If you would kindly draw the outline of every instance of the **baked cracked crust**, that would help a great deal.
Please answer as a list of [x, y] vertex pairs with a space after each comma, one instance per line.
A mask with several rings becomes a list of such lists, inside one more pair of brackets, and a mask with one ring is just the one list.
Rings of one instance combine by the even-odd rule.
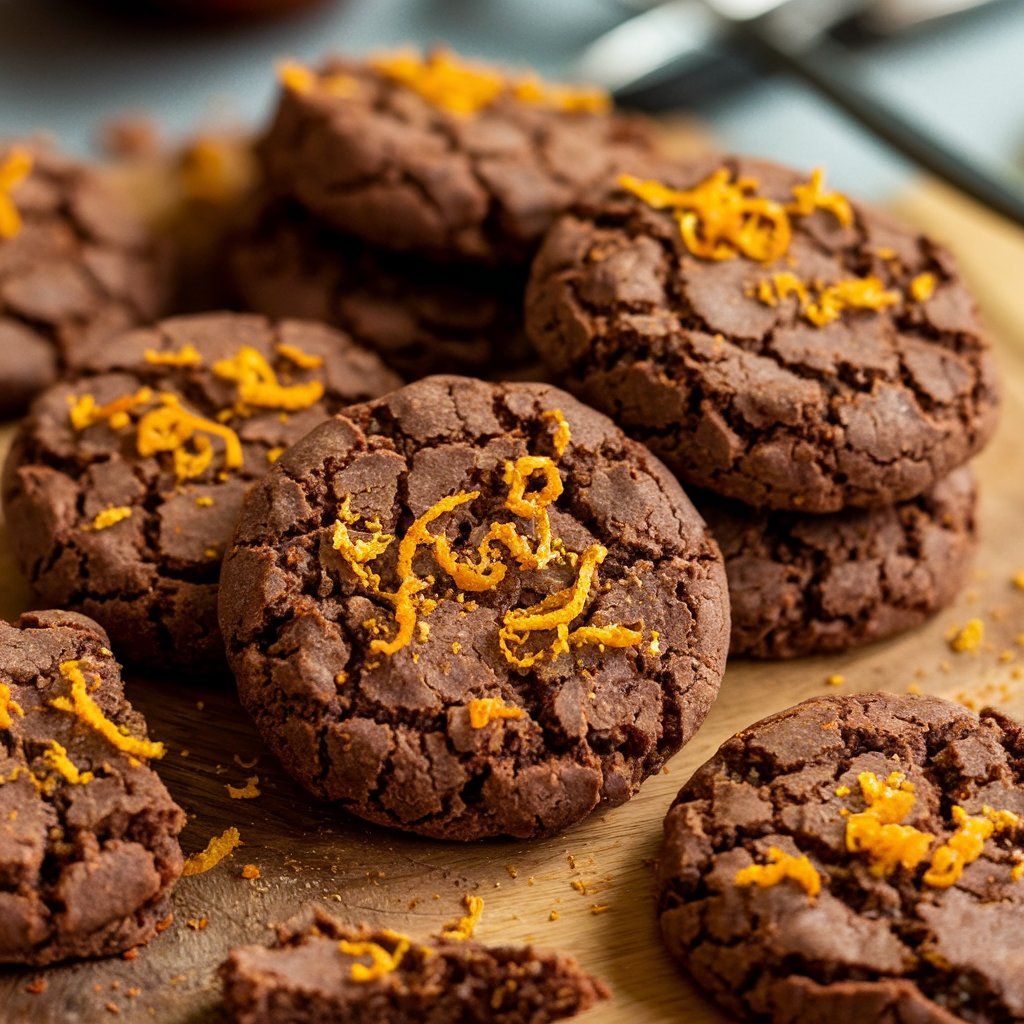
[[[234, 1024], [315, 1024], [327, 1020], [343, 1020], [358, 1024], [421, 1024], [425, 1021], [458, 1021], [467, 1024], [544, 1024], [573, 1017], [609, 997], [609, 989], [566, 954], [540, 952], [530, 947], [487, 947], [476, 942], [439, 938], [420, 944], [392, 931], [348, 926], [318, 909], [307, 922], [278, 927], [275, 945], [234, 948], [220, 969], [228, 1018]], [[338, 944], [371, 945], [399, 960], [397, 967], [380, 977], [357, 981], [350, 975], [355, 964], [366, 964], [368, 953], [341, 952]]]
[[0, 232], [0, 416], [21, 412], [35, 393], [54, 381], [65, 366], [74, 363], [78, 350], [90, 341], [156, 318], [165, 311], [172, 289], [172, 269], [168, 257], [124, 204], [87, 165], [69, 159], [37, 141], [0, 145], [0, 169], [20, 163], [19, 154], [27, 155], [27, 175], [8, 190], [0, 172], [0, 195], [12, 203], [19, 221], [10, 236]]
[[296, 317], [326, 321], [344, 330], [409, 380], [441, 371], [503, 377], [537, 360], [525, 336], [522, 318], [523, 272], [472, 268], [439, 267], [426, 261], [392, 254], [320, 226], [316, 220], [293, 202], [262, 202], [249, 213], [229, 242], [228, 264], [233, 290], [246, 308], [271, 317]]
[[[1004, 1024], [1024, 1020], [1024, 884], [1019, 880], [1024, 813], [1024, 735], [1018, 725], [992, 710], [978, 715], [933, 696], [862, 695], [815, 698], [755, 724], [726, 742], [683, 788], [668, 815], [658, 869], [660, 927], [671, 952], [727, 1011], [749, 1020], [810, 1024], [825, 1020], [876, 1021], [886, 1024]], [[981, 854], [952, 873], [934, 866], [956, 830], [963, 850]], [[999, 822], [976, 848], [955, 820], [957, 806], [976, 823]], [[772, 859], [772, 846], [787, 857], [793, 875], [776, 881], [754, 863]], [[891, 856], [909, 859], [878, 870], [888, 844]], [[926, 845], [913, 857], [911, 844], [919, 840]], [[821, 891], [812, 896], [816, 874]]]
[[[584, 110], [560, 110], [504, 94], [481, 110], [454, 113], [376, 69], [374, 63], [334, 58], [318, 69], [317, 82], [306, 90], [285, 86], [273, 123], [258, 150], [272, 189], [294, 198], [329, 225], [392, 251], [416, 252], [437, 259], [503, 264], [523, 264], [555, 216], [584, 194], [604, 183], [615, 171], [633, 165], [651, 149], [649, 128], [641, 119]], [[351, 83], [340, 95], [328, 87], [331, 80]], [[503, 74], [498, 69], [478, 66], [486, 76]]]
[[[926, 237], [864, 206], [847, 205], [851, 222], [847, 227], [827, 208], [791, 217], [792, 242], [774, 264], [744, 257], [707, 259], [694, 256], [671, 209], [655, 209], [638, 196], [621, 188], [596, 201], [584, 201], [554, 224], [534, 263], [527, 299], [527, 331], [541, 355], [568, 388], [607, 413], [629, 433], [645, 442], [686, 481], [751, 505], [823, 513], [847, 507], [892, 504], [920, 494], [981, 448], [994, 428], [997, 404], [996, 369], [974, 305], [949, 252]], [[809, 177], [771, 164], [741, 159], [706, 158], [666, 174], [664, 183], [680, 189], [696, 186], [724, 167], [732, 178], [750, 176], [758, 182], [757, 196], [785, 204]], [[878, 286], [859, 298], [882, 308], [847, 308], [820, 327], [821, 310], [804, 310], [796, 293], [778, 294], [775, 277], [816, 297], [822, 285], [872, 277]]]
[[[82, 353], [80, 375], [40, 394], [14, 440], [5, 469], [4, 505], [19, 564], [42, 602], [80, 610], [104, 624], [125, 659], [163, 669], [186, 667], [212, 670], [223, 667], [223, 649], [217, 625], [216, 594], [220, 563], [247, 485], [267, 470], [270, 460], [340, 406], [384, 393], [401, 382], [376, 357], [325, 326], [297, 321], [269, 322], [258, 315], [207, 314], [166, 320], [154, 327], [129, 332]], [[240, 407], [240, 382], [216, 373], [218, 360], [237, 360], [243, 348], [255, 353], [286, 388], [323, 387], [322, 396], [288, 411], [271, 396], [265, 406]], [[207, 422], [196, 430], [158, 420], [167, 414], [166, 395]], [[281, 352], [294, 348], [320, 365], [302, 367]], [[147, 435], [152, 450], [140, 454], [142, 421], [154, 423]], [[228, 439], [233, 433], [241, 464], [229, 466]], [[110, 402], [127, 403], [121, 414], [101, 415]], [[147, 400], [132, 401], [144, 388], [151, 392]], [[75, 426], [76, 409], [87, 425]]]
[[[169, 912], [171, 890], [182, 870], [183, 861], [177, 837], [186, 819], [144, 757], [153, 755], [143, 719], [124, 698], [119, 667], [107, 646], [107, 636], [95, 622], [67, 611], [27, 612], [15, 624], [0, 623], [0, 724], [0, 842], [0, 962], [42, 965], [65, 959], [112, 955], [149, 941]], [[71, 709], [50, 704], [69, 702], [77, 668], [86, 697], [116, 733], [117, 745]]]
[[693, 498], [723, 552], [729, 581], [732, 618], [731, 653], [764, 658], [787, 658], [838, 651], [872, 642], [918, 625], [953, 601], [967, 579], [976, 546], [976, 489], [972, 470], [963, 466], [919, 497], [895, 505], [816, 516], [787, 512], [759, 512], [744, 505], [701, 492]]
[[[728, 603], [722, 558], [688, 499], [662, 465], [605, 418], [543, 384], [491, 384], [459, 377], [433, 377], [336, 416], [293, 447], [247, 497], [221, 579], [221, 624], [243, 704], [286, 769], [313, 793], [369, 820], [435, 837], [466, 840], [495, 835], [527, 837], [551, 834], [582, 818], [600, 803], [620, 804], [689, 739], [704, 718], [721, 682], [728, 637]], [[532, 458], [534, 468], [519, 479], [534, 515], [510, 510], [515, 477]], [[492, 562], [479, 548], [493, 529], [517, 534], [500, 549]], [[557, 608], [564, 626], [506, 625]], [[441, 545], [453, 552], [457, 570], [441, 569]], [[410, 594], [403, 627], [396, 594]], [[477, 574], [501, 577], [494, 586], [467, 579]], [[552, 502], [553, 478], [561, 478], [565, 493]], [[404, 550], [411, 567], [398, 570]], [[544, 609], [530, 608], [550, 594]]]

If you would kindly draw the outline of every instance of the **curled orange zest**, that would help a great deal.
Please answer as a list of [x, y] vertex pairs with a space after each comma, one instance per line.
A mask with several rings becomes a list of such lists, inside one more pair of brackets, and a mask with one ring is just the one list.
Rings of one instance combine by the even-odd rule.
[[937, 283], [936, 274], [925, 272], [914, 277], [910, 283], [910, 293], [913, 300], [920, 303], [926, 302], [934, 293]]
[[1021, 819], [1015, 813], [984, 806], [981, 816], [971, 816], [958, 804], [951, 809], [957, 829], [949, 839], [934, 851], [930, 865], [923, 878], [924, 883], [935, 888], [949, 888], [958, 881], [966, 867], [983, 856], [985, 842], [996, 832], [1013, 830], [1020, 825]]
[[847, 198], [838, 192], [825, 192], [824, 187], [824, 169], [819, 167], [813, 170], [809, 182], [792, 187], [794, 199], [787, 207], [787, 212], [800, 216], [810, 216], [817, 208], [831, 212], [839, 223], [845, 227], [852, 226], [854, 219], [853, 210]]
[[275, 347], [278, 354], [298, 367], [305, 369], [316, 369], [325, 365], [323, 356], [305, 352], [297, 346], [286, 343], [280, 343]]
[[213, 372], [218, 377], [236, 382], [238, 401], [241, 406], [247, 406], [294, 411], [308, 408], [317, 402], [324, 395], [324, 384], [320, 381], [311, 381], [290, 385], [281, 385], [276, 373], [262, 354], [250, 346], [241, 346], [231, 359], [219, 360], [213, 364]]
[[470, 724], [473, 729], [482, 729], [493, 721], [501, 719], [517, 719], [525, 717], [525, 711], [521, 708], [509, 705], [500, 697], [492, 698], [478, 698], [468, 701], [467, 708]]
[[570, 443], [571, 437], [570, 427], [561, 409], [556, 408], [542, 412], [542, 420], [555, 424], [555, 429], [552, 439], [553, 446], [557, 457], [561, 458]]
[[175, 367], [181, 367], [200, 366], [203, 361], [202, 354], [191, 344], [186, 344], [177, 351], [160, 351], [148, 348], [144, 353], [144, 359], [148, 364]]
[[25, 181], [31, 173], [34, 161], [31, 152], [23, 147], [15, 146], [8, 151], [8, 156], [0, 166], [0, 239], [12, 239], [19, 233], [22, 227], [22, 218], [10, 194], [12, 190]]
[[13, 722], [11, 712], [20, 717], [24, 717], [24, 712], [19, 703], [12, 698], [11, 694], [11, 690], [8, 684], [0, 683], [0, 729], [10, 729]]
[[845, 279], [828, 286], [815, 285], [813, 289], [791, 272], [785, 271], [776, 273], [760, 282], [755, 291], [756, 296], [763, 304], [775, 307], [782, 301], [793, 295], [797, 299], [804, 317], [815, 326], [824, 326], [840, 318], [846, 309], [866, 309], [880, 311], [899, 302], [899, 295], [895, 292], [887, 290], [879, 279], [874, 277]]
[[360, 941], [340, 940], [338, 945], [341, 953], [355, 957], [370, 957], [370, 964], [353, 963], [350, 972], [351, 980], [358, 983], [365, 983], [380, 979], [395, 971], [400, 965], [411, 945], [410, 940], [404, 936], [394, 935], [395, 947], [391, 952], [378, 943], [370, 941]]
[[734, 879], [734, 884], [739, 887], [757, 886], [763, 888], [774, 886], [787, 879], [794, 881], [813, 899], [821, 892], [821, 881], [819, 873], [806, 855], [795, 856], [787, 853], [777, 847], [771, 846], [767, 853], [769, 864], [753, 864], [738, 871]]
[[468, 913], [455, 922], [450, 924], [440, 933], [442, 938], [459, 941], [465, 941], [471, 938], [476, 926], [481, 918], [484, 908], [484, 900], [481, 896], [465, 895], [463, 901]]
[[100, 531], [108, 528], [132, 516], [132, 509], [127, 506], [111, 506], [99, 512], [85, 528], [92, 531]]
[[81, 772], [68, 757], [66, 748], [54, 739], [42, 753], [43, 759], [47, 766], [56, 772], [70, 784], [75, 785], [85, 785], [95, 777], [91, 771]]
[[69, 418], [73, 428], [79, 431], [98, 423], [106, 421], [113, 430], [121, 429], [130, 423], [130, 413], [136, 409], [149, 403], [154, 398], [151, 388], [143, 387], [133, 394], [122, 396], [98, 407], [92, 394], [84, 394], [78, 397], [68, 396]]
[[241, 843], [240, 834], [237, 828], [230, 826], [221, 835], [211, 838], [203, 851], [190, 856], [185, 860], [182, 872], [183, 878], [204, 873], [217, 865], [222, 860], [233, 852]]
[[[224, 425], [200, 416], [185, 409], [176, 395], [163, 393], [160, 397], [161, 406], [145, 414], [139, 421], [137, 431], [137, 451], [144, 457], [168, 451], [173, 453], [176, 474], [179, 480], [192, 479], [206, 470], [213, 460], [213, 446], [206, 434], [219, 437], [225, 445], [224, 462], [226, 469], [237, 469], [243, 465], [243, 453], [240, 441], [235, 431]], [[195, 451], [190, 451], [184, 447], [191, 439]]]
[[879, 877], [886, 877], [899, 867], [909, 870], [915, 869], [927, 855], [934, 837], [911, 826], [901, 824], [912, 811], [916, 801], [915, 788], [901, 772], [892, 772], [884, 781], [872, 772], [862, 772], [857, 776], [866, 808], [862, 811], [848, 816], [846, 823], [846, 847], [851, 852], [866, 854], [869, 860], [871, 872]]

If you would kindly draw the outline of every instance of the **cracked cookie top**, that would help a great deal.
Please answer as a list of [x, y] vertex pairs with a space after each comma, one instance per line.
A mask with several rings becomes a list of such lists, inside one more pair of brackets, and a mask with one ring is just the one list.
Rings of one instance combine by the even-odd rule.
[[330, 59], [316, 72], [292, 65], [281, 69], [282, 92], [276, 117], [259, 150], [272, 189], [295, 198], [330, 225], [389, 250], [417, 252], [442, 260], [509, 264], [524, 263], [555, 216], [586, 192], [604, 184], [615, 171], [634, 165], [650, 148], [649, 131], [642, 121], [609, 113], [607, 97], [595, 91], [545, 83], [536, 78], [464, 61], [442, 51], [420, 57], [414, 54], [381, 54], [364, 62]]
[[603, 417], [555, 389], [540, 384], [493, 384], [457, 377], [434, 377], [351, 409], [320, 426], [287, 453], [246, 501], [222, 575], [221, 623], [243, 703], [286, 768], [311, 791], [373, 821], [444, 838], [547, 835], [585, 816], [599, 802], [621, 803], [694, 733], [718, 690], [728, 638], [728, 603], [720, 554], [692, 506], [665, 467]]
[[156, 318], [165, 310], [171, 288], [171, 263], [121, 199], [111, 193], [95, 171], [35, 141], [0, 146], [0, 414], [19, 413], [36, 392], [49, 384], [89, 341]]
[[186, 819], [147, 762], [163, 756], [163, 745], [148, 739], [143, 719], [124, 699], [119, 667], [107, 645], [107, 636], [95, 622], [73, 613], [50, 611], [24, 614], [15, 624], [0, 623], [0, 963], [45, 964], [65, 959], [116, 954], [151, 939], [168, 914], [170, 890], [183, 870], [177, 837]]
[[224, 663], [216, 615], [216, 591], [221, 559], [247, 486], [265, 472], [284, 449], [341, 406], [383, 393], [401, 382], [373, 355], [352, 344], [345, 335], [316, 324], [297, 321], [271, 322], [256, 316], [212, 314], [170, 319], [82, 351], [80, 374], [40, 395], [14, 441], [5, 471], [4, 504], [21, 567], [43, 601], [89, 613], [107, 628], [124, 657], [160, 669], [184, 665], [212, 669]]
[[972, 469], [963, 466], [915, 499], [875, 509], [851, 509], [823, 517], [782, 511], [762, 512], [702, 491], [693, 498], [723, 552], [730, 586], [733, 655], [780, 658], [838, 651], [877, 640], [917, 625], [953, 600], [966, 581], [976, 545], [976, 489]]
[[762, 162], [711, 156], [672, 170], [659, 180], [624, 176], [605, 197], [582, 202], [553, 225], [535, 261], [527, 298], [527, 331], [545, 360], [576, 391], [652, 448], [687, 481], [757, 506], [829, 513], [845, 507], [891, 504], [921, 493], [980, 449], [994, 428], [997, 400], [995, 368], [974, 304], [948, 251], [924, 236], [827, 188], [821, 171], [807, 175]]
[[833, 1019], [993, 1024], [1024, 1019], [1024, 952], [1019, 941], [1024, 915], [1024, 737], [1019, 726], [992, 710], [977, 716], [957, 705], [931, 696], [861, 695], [816, 698], [759, 722], [727, 741], [682, 789], [667, 818], [658, 870], [660, 923], [670, 950], [727, 1010], [744, 1018], [802, 1024]]

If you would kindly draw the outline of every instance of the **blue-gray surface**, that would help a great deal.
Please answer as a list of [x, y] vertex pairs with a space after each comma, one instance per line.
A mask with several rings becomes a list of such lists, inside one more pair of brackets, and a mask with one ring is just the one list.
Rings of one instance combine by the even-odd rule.
[[[332, 3], [288, 21], [224, 30], [129, 26], [83, 0], [0, 0], [0, 136], [46, 130], [73, 151], [86, 152], [101, 121], [131, 109], [153, 114], [170, 134], [184, 133], [200, 125], [255, 121], [266, 112], [274, 86], [270, 66], [283, 55], [309, 60], [330, 48], [358, 52], [388, 44], [448, 42], [457, 49], [512, 63], [529, 63], [556, 77], [581, 47], [623, 17], [617, 0], [354, 0]], [[1004, 171], [1019, 174], [1024, 142], [1024, 0], [1016, 0], [944, 29], [873, 49], [867, 67], [875, 84], [941, 134]], [[827, 162], [834, 183], [866, 195], [881, 196], [900, 182], [907, 168], [797, 84], [773, 78], [701, 104], [700, 110], [730, 147], [806, 166]]]

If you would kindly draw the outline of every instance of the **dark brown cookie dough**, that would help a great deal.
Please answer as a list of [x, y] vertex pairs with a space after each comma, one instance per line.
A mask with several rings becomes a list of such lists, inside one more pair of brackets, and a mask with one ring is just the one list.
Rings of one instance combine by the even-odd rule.
[[1019, 726], [992, 710], [979, 716], [941, 698], [861, 694], [816, 698], [755, 724], [726, 742], [683, 788], [665, 821], [665, 839], [658, 866], [660, 921], [669, 949], [728, 1012], [749, 1020], [810, 1024], [822, 1021], [877, 1021], [883, 1024], [992, 1024], [1024, 1020], [1024, 853], [1024, 735]]
[[89, 341], [156, 318], [164, 311], [171, 291], [171, 264], [123, 201], [108, 189], [95, 170], [62, 156], [41, 143], [0, 144], [0, 416], [20, 412], [36, 392], [47, 386]]
[[522, 87], [523, 77], [441, 53], [428, 57], [422, 91], [380, 68], [415, 68], [420, 58], [393, 59], [391, 54], [364, 63], [337, 58], [327, 61], [316, 74], [294, 67], [284, 70], [280, 105], [259, 153], [272, 189], [296, 199], [326, 223], [377, 246], [396, 251], [414, 251], [437, 259], [507, 264], [525, 262], [554, 217], [581, 196], [604, 184], [616, 170], [633, 165], [652, 148], [646, 123], [608, 112], [606, 97], [538, 82]]
[[[109, 631], [123, 658], [161, 669], [188, 667], [215, 669], [223, 665], [222, 644], [217, 626], [216, 593], [220, 562], [248, 484], [265, 472], [274, 456], [345, 404], [383, 393], [401, 382], [374, 356], [324, 326], [296, 321], [273, 323], [255, 315], [209, 314], [165, 320], [155, 327], [130, 332], [82, 353], [82, 375], [54, 386], [38, 398], [15, 439], [5, 470], [4, 504], [19, 563], [42, 602], [74, 608], [95, 618]], [[268, 376], [268, 383], [235, 380], [241, 368]]]
[[689, 739], [704, 718], [720, 684], [728, 638], [728, 603], [721, 555], [689, 501], [664, 466], [600, 415], [546, 384], [491, 384], [459, 377], [432, 377], [336, 416], [291, 449], [246, 499], [221, 578], [220, 621], [242, 701], [285, 768], [312, 792], [368, 820], [432, 836], [466, 840], [495, 835], [529, 837], [553, 833], [581, 819], [600, 803], [620, 804]]
[[[441, 937], [421, 944], [393, 931], [348, 926], [318, 910], [309, 923], [280, 927], [275, 945], [233, 948], [220, 970], [228, 1019], [235, 1024], [311, 1024], [340, 1019], [355, 1024], [423, 1024], [427, 1022], [459, 1022], [463, 1024], [544, 1024], [577, 1016], [611, 995], [606, 985], [583, 970], [572, 956], [537, 951], [530, 947], [493, 947]], [[371, 968], [376, 960], [382, 965], [375, 971]]]
[[377, 352], [391, 367], [410, 380], [440, 371], [504, 376], [537, 359], [525, 338], [521, 316], [526, 274], [519, 271], [439, 266], [414, 258], [398, 256], [319, 226], [314, 218], [291, 202], [261, 203], [229, 241], [228, 262], [233, 291], [244, 307], [272, 317], [293, 316], [329, 322], [348, 332], [359, 343]]
[[119, 667], [107, 645], [107, 636], [95, 622], [71, 612], [50, 611], [24, 614], [15, 624], [0, 624], [0, 963], [44, 964], [66, 959], [112, 955], [149, 941], [169, 912], [171, 889], [182, 871], [183, 861], [177, 837], [186, 819], [146, 760], [161, 756], [162, 746], [147, 739], [144, 720], [124, 698]]
[[[996, 370], [974, 304], [949, 253], [924, 235], [820, 188], [819, 195], [836, 207], [797, 212], [799, 186], [806, 198], [809, 176], [763, 162], [710, 157], [665, 174], [667, 185], [690, 190], [702, 185], [700, 209], [656, 209], [624, 187], [579, 207], [556, 222], [535, 261], [527, 301], [527, 331], [543, 357], [568, 386], [647, 444], [688, 482], [755, 506], [823, 513], [847, 507], [891, 504], [920, 494], [981, 448], [994, 427], [997, 403]], [[730, 208], [712, 197], [721, 194], [740, 202], [767, 199], [775, 216], [786, 205], [788, 226], [771, 233], [752, 209], [737, 237], [742, 249], [720, 237], [708, 254], [710, 216]], [[756, 179], [756, 192], [743, 198], [714, 186], [713, 176], [724, 169], [732, 188], [738, 176]]]
[[729, 581], [732, 618], [731, 654], [768, 658], [785, 658], [839, 651], [879, 639], [918, 625], [952, 601], [966, 581], [976, 545], [976, 491], [972, 470], [964, 466], [920, 496], [896, 505], [867, 510], [853, 509], [821, 517], [789, 512], [758, 512], [740, 503], [701, 492], [693, 498], [723, 552]]

